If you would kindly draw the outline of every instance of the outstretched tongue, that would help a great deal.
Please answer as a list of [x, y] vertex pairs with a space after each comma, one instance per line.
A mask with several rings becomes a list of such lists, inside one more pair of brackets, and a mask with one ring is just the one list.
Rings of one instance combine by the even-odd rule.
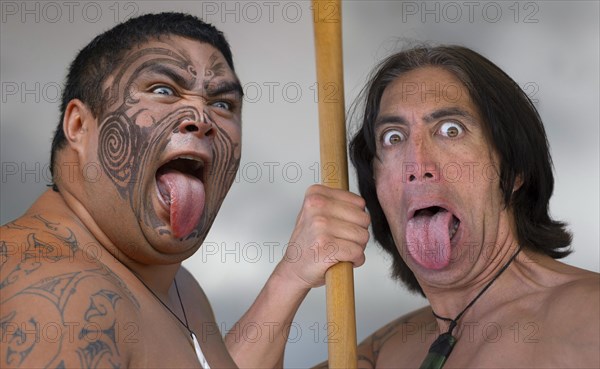
[[204, 210], [205, 200], [205, 195], [204, 186], [201, 180], [190, 174], [184, 173], [174, 169], [167, 169], [157, 174], [157, 182], [159, 190], [166, 203], [170, 205], [170, 219], [172, 232], [175, 238], [182, 238], [188, 236], [197, 226]]
[[450, 241], [450, 235], [449, 231], [452, 227], [453, 215], [444, 209], [441, 209], [435, 213], [427, 209], [420, 212], [408, 221], [406, 231], [406, 239], [408, 246], [408, 251], [413, 258], [422, 266], [429, 269], [438, 270], [443, 268], [449, 264], [451, 248]]

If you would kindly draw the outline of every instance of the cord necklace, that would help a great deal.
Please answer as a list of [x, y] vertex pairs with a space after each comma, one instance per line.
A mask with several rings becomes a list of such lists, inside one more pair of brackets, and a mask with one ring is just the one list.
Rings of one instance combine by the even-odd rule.
[[459, 320], [463, 315], [484, 293], [508, 267], [516, 257], [521, 250], [520, 245], [518, 249], [515, 253], [505, 265], [500, 270], [471, 301], [454, 319], [440, 316], [432, 310], [433, 315], [437, 318], [444, 321], [449, 321], [450, 325], [448, 331], [440, 335], [433, 343], [430, 347], [428, 353], [420, 367], [420, 369], [441, 369], [450, 355], [457, 340], [458, 339], [451, 334], [457, 325]]
[[183, 303], [180, 294], [178, 287], [176, 278], [174, 279], [174, 283], [177, 295], [183, 314], [185, 322], [180, 319], [169, 307], [136, 273], [132, 271], [132, 272], [137, 278], [156, 299], [184, 326], [188, 332], [191, 338], [194, 349], [197, 357], [200, 363], [202, 368], [207, 369], [211, 369], [202, 351], [196, 336], [194, 332], [190, 329], [187, 317]]

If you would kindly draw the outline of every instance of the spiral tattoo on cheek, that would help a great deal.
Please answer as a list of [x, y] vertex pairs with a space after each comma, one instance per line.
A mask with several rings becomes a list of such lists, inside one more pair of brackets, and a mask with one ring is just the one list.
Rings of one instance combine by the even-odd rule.
[[[115, 185], [122, 198], [132, 201], [131, 196], [135, 183], [139, 182], [138, 174], [139, 170], [140, 155], [148, 146], [147, 139], [153, 128], [142, 128], [136, 122], [137, 117], [145, 108], [134, 108], [141, 100], [130, 92], [137, 81], [148, 66], [160, 63], [173, 66], [188, 71], [194, 78], [197, 73], [189, 59], [172, 50], [161, 48], [149, 48], [134, 52], [129, 56], [115, 76], [114, 82], [104, 90], [102, 104], [106, 107], [116, 104], [120, 96], [122, 101], [118, 107], [101, 120], [99, 138], [98, 156], [102, 167], [108, 177]], [[136, 66], [131, 75], [126, 78], [127, 71], [147, 55], [155, 55], [155, 57]]]
[[134, 182], [137, 175], [138, 167], [135, 162], [136, 155], [140, 153], [141, 130], [128, 116], [119, 112], [110, 115], [102, 122], [99, 135], [99, 160], [105, 172], [115, 185], [121, 196], [125, 199], [129, 193], [128, 188]]
[[[181, 123], [186, 120], [195, 120], [213, 126], [214, 132], [212, 147], [213, 159], [206, 169], [212, 173], [207, 177], [205, 211], [198, 229], [186, 238], [203, 238], [210, 228], [225, 196], [234, 180], [241, 154], [239, 138], [235, 132], [233, 137], [217, 123], [209, 106], [200, 111], [192, 106], [173, 105], [169, 112], [157, 108], [148, 101], [132, 94], [134, 84], [153, 64], [164, 64], [170, 68], [188, 72], [186, 78], [192, 87], [201, 71], [197, 71], [190, 60], [174, 51], [160, 48], [152, 48], [135, 52], [123, 65], [111, 85], [106, 88], [103, 95], [103, 106], [111, 109], [100, 114], [98, 145], [98, 159], [104, 172], [114, 185], [122, 199], [129, 202], [137, 218], [142, 222], [162, 234], [169, 231], [166, 223], [160, 218], [148, 193], [155, 173], [151, 173], [170, 141], [172, 134], [177, 134]], [[226, 67], [215, 52], [210, 58], [208, 70], [204, 70], [205, 78], [203, 86], [207, 90], [217, 77], [225, 75]], [[138, 125], [138, 118], [143, 113], [147, 122], [149, 115], [152, 121], [150, 125]], [[155, 58], [138, 62], [143, 56], [155, 54]], [[132, 70], [131, 76], [127, 71]]]

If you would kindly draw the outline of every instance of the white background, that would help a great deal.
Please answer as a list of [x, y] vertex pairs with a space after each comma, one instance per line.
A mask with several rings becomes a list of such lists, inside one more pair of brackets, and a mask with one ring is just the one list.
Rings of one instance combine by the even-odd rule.
[[[46, 187], [51, 136], [59, 116], [59, 94], [68, 64], [79, 50], [96, 35], [132, 14], [172, 10], [190, 12], [214, 24], [225, 33], [232, 46], [237, 71], [246, 91], [243, 119], [244, 146], [239, 176], [226, 200], [203, 249], [185, 263], [206, 290], [224, 330], [228, 330], [251, 303], [279, 259], [291, 231], [306, 188], [315, 181], [318, 146], [317, 106], [314, 95], [315, 72], [313, 38], [310, 3], [306, 1], [221, 1], [41, 2], [2, 1], [0, 39], [2, 95], [1, 114], [1, 224], [21, 215]], [[599, 3], [595, 1], [467, 2], [346, 1], [343, 5], [344, 65], [347, 108], [354, 99], [376, 62], [408, 43], [424, 41], [465, 45], [483, 54], [504, 69], [534, 99], [545, 124], [552, 151], [556, 173], [555, 195], [551, 203], [552, 216], [569, 222], [574, 233], [574, 253], [565, 260], [571, 264], [599, 272]], [[389, 261], [375, 244], [368, 245], [366, 265], [355, 271], [356, 307], [359, 340], [388, 321], [426, 303], [389, 279]], [[294, 368], [308, 367], [326, 359], [325, 307], [324, 288], [312, 291], [297, 315], [286, 354], [286, 367]], [[351, 186], [355, 189], [355, 180], [351, 172]]]

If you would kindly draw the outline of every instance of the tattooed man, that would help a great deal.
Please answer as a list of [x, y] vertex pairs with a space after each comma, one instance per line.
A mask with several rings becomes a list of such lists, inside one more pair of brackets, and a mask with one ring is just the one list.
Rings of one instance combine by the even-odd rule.
[[[61, 107], [62, 116], [53, 140], [51, 160], [54, 188], [42, 194], [24, 215], [2, 227], [0, 248], [1, 334], [0, 366], [28, 368], [185, 368], [274, 367], [282, 365], [286, 333], [297, 308], [311, 287], [322, 285], [325, 271], [332, 261], [315, 262], [308, 257], [292, 264], [283, 259], [240, 324], [268, 321], [273, 331], [256, 342], [223, 338], [215, 332], [216, 323], [209, 302], [196, 281], [180, 264], [199, 249], [233, 180], [240, 160], [242, 91], [234, 69], [230, 48], [221, 32], [191, 15], [161, 12], [132, 19], [100, 35], [78, 53], [69, 70]], [[356, 195], [315, 186], [309, 189], [290, 242], [302, 247], [335, 242], [346, 251], [336, 256], [359, 265], [364, 261], [363, 249], [368, 239], [369, 218], [364, 209], [364, 201]]]
[[542, 122], [532, 103], [514, 81], [490, 61], [469, 49], [453, 46], [425, 47], [406, 50], [391, 56], [379, 65], [365, 89], [366, 99], [361, 127], [352, 140], [350, 149], [353, 162], [357, 169], [360, 189], [372, 218], [374, 238], [393, 257], [393, 274], [412, 290], [426, 297], [430, 305], [393, 321], [370, 336], [359, 347], [359, 367], [366, 368], [454, 368], [600, 368], [600, 281], [599, 274], [569, 266], [554, 259], [568, 255], [571, 236], [564, 224], [550, 218], [548, 207], [554, 184], [548, 145]]

